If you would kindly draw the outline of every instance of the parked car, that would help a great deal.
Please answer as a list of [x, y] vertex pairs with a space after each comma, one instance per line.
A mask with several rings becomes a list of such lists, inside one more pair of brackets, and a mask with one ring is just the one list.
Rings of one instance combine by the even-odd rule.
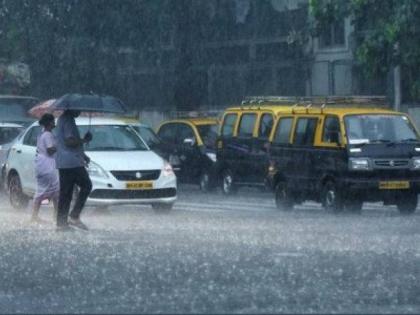
[[348, 210], [360, 212], [365, 201], [381, 201], [385, 204], [395, 204], [401, 213], [409, 214], [416, 211], [420, 189], [420, 137], [414, 125], [406, 114], [386, 109], [363, 107], [358, 104], [353, 108], [328, 106], [320, 108], [299, 107], [282, 109], [277, 116], [270, 138], [268, 180], [275, 192], [275, 200], [279, 209], [288, 210], [292, 209], [294, 204], [309, 200], [321, 202], [327, 210], [336, 211]]
[[4, 123], [0, 122], [0, 168], [1, 172], [0, 177], [0, 191], [4, 186], [5, 166], [5, 162], [10, 148], [12, 143], [17, 137], [24, 129], [22, 125], [11, 123]]
[[[91, 159], [88, 169], [93, 185], [92, 191], [87, 201], [87, 205], [98, 205], [104, 206], [120, 204], [151, 204], [156, 211], [162, 211], [171, 209], [177, 197], [177, 190], [176, 177], [170, 164], [165, 161], [150, 149], [133, 128], [119, 119], [105, 118], [82, 118], [75, 119], [82, 135], [88, 130], [93, 134], [93, 140], [85, 146], [86, 153]], [[6, 166], [7, 181], [11, 204], [16, 208], [25, 207], [29, 198], [34, 194], [36, 187], [33, 163], [36, 151], [36, 140], [40, 130], [38, 123], [33, 123], [16, 141], [11, 149]]]
[[266, 189], [267, 167], [268, 163], [267, 146], [275, 118], [279, 113], [287, 109], [283, 106], [237, 106], [226, 109], [223, 113], [217, 145], [218, 175], [220, 179], [221, 189], [224, 194], [228, 195], [236, 192], [239, 187], [247, 186], [262, 189]]
[[217, 137], [218, 125], [218, 120], [215, 118], [184, 118], [165, 121], [158, 127], [157, 134], [163, 142], [162, 149], [166, 157], [173, 166], [180, 182], [198, 184], [203, 191], [207, 191], [215, 187], [216, 179], [216, 162], [215, 141]]
[[30, 125], [35, 119], [29, 116], [28, 112], [30, 108], [39, 102], [39, 99], [29, 96], [7, 95], [0, 95], [0, 121], [3, 122], [16, 123], [21, 125], [26, 126]]

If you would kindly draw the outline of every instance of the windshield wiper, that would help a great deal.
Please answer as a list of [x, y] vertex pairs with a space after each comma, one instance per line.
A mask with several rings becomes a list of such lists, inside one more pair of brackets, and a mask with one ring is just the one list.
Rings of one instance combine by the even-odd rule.
[[370, 143], [390, 143], [393, 141], [386, 139], [373, 139], [368, 142]]
[[385, 139], [374, 139], [364, 142], [352, 144], [355, 146], [360, 148], [368, 144], [375, 144], [386, 143], [387, 145], [391, 145], [396, 144], [393, 141]]
[[413, 138], [409, 138], [405, 139], [401, 139], [399, 142], [419, 142], [419, 139]]
[[107, 146], [104, 146], [100, 147], [93, 147], [91, 148], [87, 147], [87, 150], [96, 151], [102, 151], [100, 150], [107, 151], [124, 151], [127, 149], [125, 148], [119, 147]]

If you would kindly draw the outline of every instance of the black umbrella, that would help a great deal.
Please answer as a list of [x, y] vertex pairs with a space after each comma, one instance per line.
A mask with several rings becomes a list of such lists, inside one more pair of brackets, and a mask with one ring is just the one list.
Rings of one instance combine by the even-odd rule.
[[126, 112], [126, 107], [122, 101], [112, 96], [105, 96], [93, 94], [65, 94], [54, 102], [53, 107], [57, 110], [75, 110], [89, 112], [100, 112], [115, 113], [122, 114]]

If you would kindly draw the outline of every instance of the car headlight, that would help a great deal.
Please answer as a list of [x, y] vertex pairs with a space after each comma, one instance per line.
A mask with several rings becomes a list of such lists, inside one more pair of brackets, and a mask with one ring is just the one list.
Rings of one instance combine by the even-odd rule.
[[90, 176], [94, 177], [107, 178], [108, 178], [108, 176], [105, 170], [100, 166], [97, 163], [90, 161], [89, 166], [88, 164], [87, 170]]
[[164, 165], [162, 171], [163, 176], [167, 177], [170, 176], [174, 176], [174, 172], [172, 167], [171, 164], [166, 161], [165, 160]]
[[349, 163], [349, 169], [352, 170], [371, 170], [369, 159], [365, 158], [350, 158]]
[[216, 153], [208, 152], [206, 154], [209, 159], [213, 162], [216, 162], [217, 160], [217, 158]]
[[420, 157], [413, 157], [412, 160], [412, 169], [420, 170]]

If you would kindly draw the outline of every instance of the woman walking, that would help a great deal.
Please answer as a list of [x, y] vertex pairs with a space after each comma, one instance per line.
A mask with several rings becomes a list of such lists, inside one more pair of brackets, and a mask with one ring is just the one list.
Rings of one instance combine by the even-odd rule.
[[55, 212], [57, 212], [58, 199], [59, 195], [59, 181], [58, 172], [56, 168], [54, 155], [56, 151], [56, 143], [55, 138], [51, 131], [55, 126], [55, 119], [53, 115], [48, 113], [43, 115], [39, 121], [39, 125], [43, 128], [41, 133], [37, 140], [37, 152], [35, 160], [35, 172], [37, 183], [36, 193], [34, 197], [32, 217], [32, 222], [42, 222], [38, 215], [41, 204], [43, 200], [48, 199], [52, 201], [54, 206]]

